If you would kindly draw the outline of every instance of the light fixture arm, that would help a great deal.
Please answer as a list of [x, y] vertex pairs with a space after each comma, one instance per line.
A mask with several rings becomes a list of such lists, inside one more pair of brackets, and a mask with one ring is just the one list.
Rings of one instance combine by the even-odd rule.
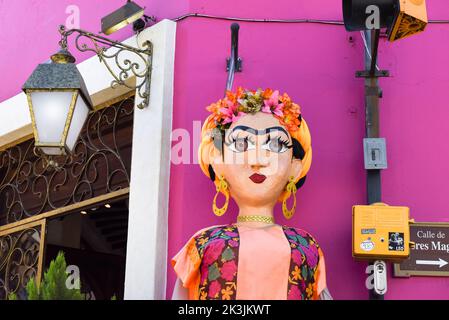
[[[112, 88], [122, 85], [131, 89], [135, 89], [142, 102], [137, 105], [139, 109], [143, 109], [149, 106], [152, 62], [153, 47], [151, 41], [146, 41], [142, 44], [142, 48], [136, 48], [107, 38], [81, 29], [72, 29], [66, 30], [65, 26], [59, 25], [59, 32], [61, 35], [60, 45], [62, 50], [67, 50], [67, 38], [76, 33], [75, 44], [76, 48], [82, 52], [86, 52], [90, 51], [95, 53], [108, 70], [114, 79], [111, 83]], [[140, 62], [133, 62], [128, 58], [122, 58], [121, 53], [128, 52], [135, 54]], [[136, 76], [136, 84], [134, 87], [125, 82], [131, 76]], [[121, 71], [116, 73], [111, 66], [111, 60]], [[106, 51], [112, 46], [118, 50], [110, 54]], [[81, 41], [86, 38], [89, 39], [89, 44]]]

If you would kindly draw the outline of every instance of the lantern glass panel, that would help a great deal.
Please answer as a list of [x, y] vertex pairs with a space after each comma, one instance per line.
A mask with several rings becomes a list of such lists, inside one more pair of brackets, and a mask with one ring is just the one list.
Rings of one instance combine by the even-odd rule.
[[88, 116], [90, 110], [88, 106], [82, 96], [78, 95], [75, 106], [70, 127], [68, 133], [66, 143], [67, 148], [68, 147], [69, 151], [72, 151], [78, 139], [79, 135]]
[[32, 103], [33, 111], [37, 133], [37, 145], [54, 145], [56, 148], [42, 148], [43, 151], [48, 154], [53, 155], [61, 154], [61, 150], [56, 146], [61, 144], [66, 123], [72, 101], [73, 95], [75, 91], [38, 91], [30, 93]]

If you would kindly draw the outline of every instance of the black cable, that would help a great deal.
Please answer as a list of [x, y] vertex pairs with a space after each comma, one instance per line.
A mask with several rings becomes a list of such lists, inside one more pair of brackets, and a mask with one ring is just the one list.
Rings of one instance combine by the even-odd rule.
[[[248, 18], [228, 17], [196, 13], [189, 13], [175, 18], [171, 21], [178, 22], [184, 20], [188, 18], [202, 18], [219, 20], [234, 21], [245, 22], [268, 23], [309, 23], [316, 24], [335, 25], [339, 25], [343, 26], [345, 22], [337, 20], [309, 19], [264, 19]], [[449, 20], [429, 20], [428, 23], [435, 24], [449, 24]]]
[[314, 23], [318, 24], [339, 25], [344, 25], [343, 21], [328, 20], [308, 19], [259, 19], [247, 18], [227, 17], [195, 13], [189, 13], [176, 18], [171, 21], [178, 22], [191, 17], [213, 19], [220, 20], [235, 21], [246, 22], [269, 23]]

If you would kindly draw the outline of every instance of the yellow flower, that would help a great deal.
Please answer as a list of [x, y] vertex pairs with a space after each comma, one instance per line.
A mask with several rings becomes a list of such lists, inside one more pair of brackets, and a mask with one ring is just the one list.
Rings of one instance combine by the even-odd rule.
[[297, 266], [295, 266], [293, 271], [291, 272], [294, 280], [300, 280], [302, 278], [301, 273], [301, 271], [299, 267]]
[[199, 241], [199, 245], [201, 245], [201, 246], [208, 242], [209, 238], [207, 237], [205, 238], [201, 238]]
[[230, 300], [230, 298], [233, 293], [232, 289], [231, 291], [231, 286], [227, 286], [226, 289], [222, 289], [221, 291], [222, 295], [222, 300]]
[[206, 300], [207, 296], [207, 292], [203, 291], [200, 293], [200, 300]]
[[313, 296], [313, 287], [311, 283], [309, 283], [308, 287], [306, 289], [306, 294], [308, 298], [312, 298]]

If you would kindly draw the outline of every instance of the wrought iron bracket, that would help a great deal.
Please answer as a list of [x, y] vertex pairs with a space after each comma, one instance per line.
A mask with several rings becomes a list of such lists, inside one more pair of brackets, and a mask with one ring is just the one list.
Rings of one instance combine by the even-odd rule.
[[[358, 78], [370, 78], [385, 77], [389, 77], [390, 75], [388, 70], [377, 70], [377, 66], [378, 50], [380, 35], [380, 29], [375, 29], [377, 30], [373, 30], [369, 33], [371, 41], [369, 45], [365, 42], [366, 47], [366, 51], [367, 51], [365, 55], [367, 59], [366, 64], [366, 70], [356, 71], [355, 76]], [[368, 37], [368, 32], [365, 32], [365, 37], [369, 38]]]
[[[239, 57], [235, 63], [235, 72], [241, 72], [242, 70], [242, 59]], [[231, 63], [231, 58], [227, 58], [226, 61], [227, 61], [226, 70], [226, 71], [230, 71]]]
[[231, 26], [231, 54], [230, 58], [227, 58], [227, 66], [226, 70], [228, 74], [226, 85], [226, 91], [231, 90], [233, 85], [234, 77], [235, 72], [242, 72], [242, 59], [238, 55], [238, 36], [240, 25], [234, 22]]
[[371, 71], [356, 71], [355, 75], [357, 79], [358, 78], [363, 78], [382, 77], [389, 77], [390, 75], [389, 71], [387, 70], [376, 70], [372, 76]]
[[[72, 29], [66, 30], [65, 26], [59, 25], [59, 31], [61, 37], [60, 44], [61, 48], [67, 50], [67, 38], [73, 34], [76, 34], [75, 43], [76, 48], [82, 52], [94, 52], [105, 66], [114, 79], [111, 83], [112, 88], [122, 85], [131, 89], [135, 89], [142, 102], [137, 105], [139, 109], [143, 109], [149, 106], [152, 65], [153, 46], [150, 41], [146, 41], [142, 44], [142, 48], [136, 48], [107, 38], [81, 29]], [[125, 52], [129, 52], [135, 54], [139, 62], [135, 62], [121, 56]], [[136, 76], [136, 84], [134, 87], [125, 82], [131, 76]], [[111, 68], [111, 62], [115, 64], [121, 71], [117, 73]], [[108, 49], [112, 47], [119, 49], [115, 52], [109, 54]], [[89, 39], [91, 43], [81, 42], [85, 38]]]

